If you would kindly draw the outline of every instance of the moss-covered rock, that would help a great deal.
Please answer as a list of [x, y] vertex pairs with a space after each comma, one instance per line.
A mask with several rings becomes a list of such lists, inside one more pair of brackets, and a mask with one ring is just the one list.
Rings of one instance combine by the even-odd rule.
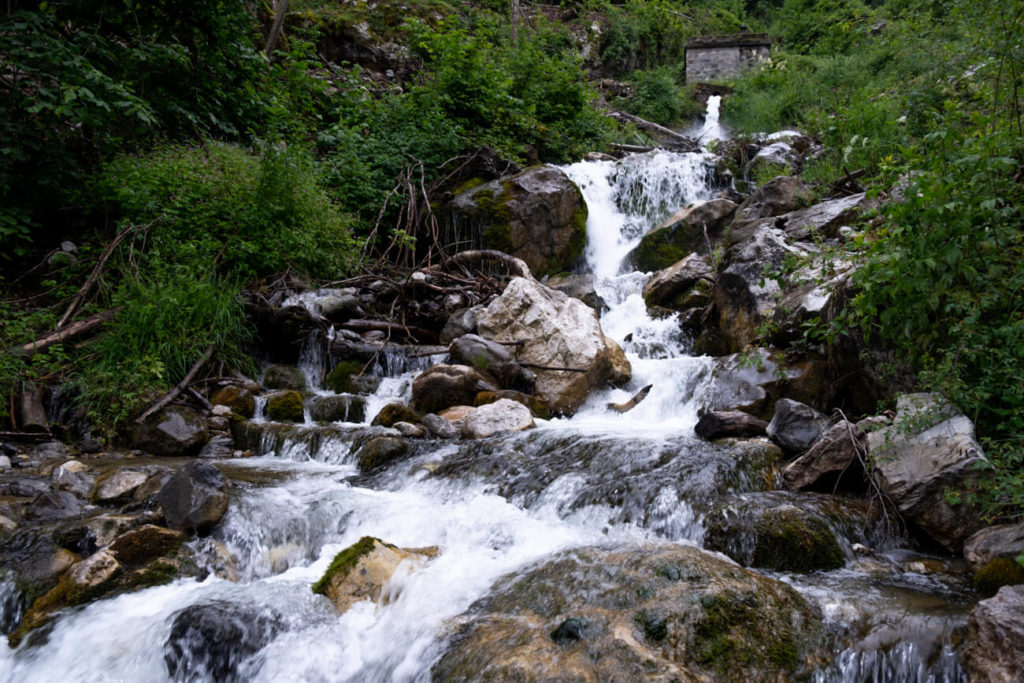
[[403, 404], [397, 403], [392, 403], [384, 406], [374, 418], [371, 424], [375, 426], [391, 427], [397, 422], [407, 422], [413, 424], [419, 424], [421, 417], [420, 413]]
[[297, 391], [281, 391], [268, 396], [264, 409], [264, 415], [270, 420], [282, 422], [304, 422], [303, 396]]
[[357, 457], [357, 462], [361, 471], [370, 472], [384, 467], [406, 455], [410, 449], [409, 443], [405, 439], [397, 437], [379, 436], [370, 439], [363, 444]]
[[825, 520], [791, 507], [782, 507], [765, 513], [757, 522], [755, 528], [755, 545], [752, 566], [778, 570], [804, 572], [841, 568], [845, 564], [843, 553], [833, 532]]
[[319, 396], [312, 399], [309, 406], [310, 417], [313, 421], [326, 423], [337, 422], [362, 423], [365, 418], [366, 401], [362, 397], [347, 395], [337, 396]]
[[182, 544], [185, 538], [183, 533], [154, 525], [148, 524], [119, 536], [110, 544], [110, 550], [118, 561], [125, 567], [137, 567], [157, 558], [175, 555]]
[[436, 555], [437, 548], [408, 549], [400, 548], [373, 537], [366, 536], [337, 554], [324, 574], [312, 587], [313, 592], [328, 597], [334, 604], [339, 613], [344, 613], [357, 601], [365, 599], [376, 601], [381, 598], [383, 589], [400, 563], [405, 560], [419, 560]]
[[1024, 584], [1024, 569], [1011, 557], [998, 557], [991, 560], [975, 572], [973, 578], [973, 584], [976, 590], [986, 596], [994, 595], [1002, 586]]
[[255, 413], [255, 399], [251, 392], [242, 387], [234, 385], [230, 385], [221, 388], [214, 392], [210, 398], [210, 403], [214, 405], [224, 405], [230, 408], [234, 414], [247, 419], [251, 419]]
[[289, 365], [273, 365], [266, 370], [263, 380], [263, 386], [268, 389], [277, 390], [288, 390], [303, 391], [308, 388], [308, 384], [305, 375], [298, 367]]
[[352, 393], [356, 390], [353, 384], [353, 376], [357, 376], [362, 372], [363, 366], [361, 363], [353, 361], [340, 361], [328, 374], [323, 383], [324, 388], [337, 393]]

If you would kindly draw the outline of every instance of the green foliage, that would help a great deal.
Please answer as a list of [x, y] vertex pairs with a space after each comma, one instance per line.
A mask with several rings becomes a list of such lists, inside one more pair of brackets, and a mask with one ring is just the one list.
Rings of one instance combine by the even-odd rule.
[[145, 155], [118, 158], [106, 167], [99, 182], [101, 196], [108, 196], [128, 222], [148, 226], [146, 260], [178, 264], [240, 278], [262, 277], [289, 268], [333, 278], [346, 274], [354, 251], [346, 220], [318, 186], [315, 168], [307, 154], [292, 147], [267, 146], [259, 157], [237, 146], [211, 142], [199, 147], [167, 146]]
[[671, 70], [665, 66], [654, 70], [636, 72], [631, 78], [635, 91], [634, 97], [625, 103], [627, 109], [640, 117], [665, 125], [670, 125], [678, 122], [683, 112], [682, 101], [682, 93]]
[[845, 53], [866, 36], [873, 20], [872, 10], [859, 0], [786, 0], [776, 14], [772, 33], [779, 37], [785, 47], [798, 53], [828, 55]]

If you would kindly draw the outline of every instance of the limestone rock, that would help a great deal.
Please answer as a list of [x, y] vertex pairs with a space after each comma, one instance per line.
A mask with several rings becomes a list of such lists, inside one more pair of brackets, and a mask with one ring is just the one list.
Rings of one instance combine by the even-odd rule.
[[800, 489], [817, 488], [823, 490], [831, 490], [838, 486], [848, 487], [852, 485], [856, 487], [863, 485], [865, 476], [862, 460], [867, 451], [867, 437], [857, 426], [843, 420], [829, 428], [806, 452], [784, 468], [782, 474], [786, 487], [795, 490]]
[[185, 531], [195, 531], [201, 535], [208, 534], [228, 510], [229, 499], [226, 480], [216, 467], [204, 461], [194, 461], [189, 463], [168, 480], [159, 493], [159, 501], [168, 525], [171, 529]]
[[606, 301], [595, 291], [595, 276], [589, 272], [582, 274], [561, 274], [550, 277], [545, 284], [549, 287], [581, 301], [599, 313], [607, 307]]
[[526, 430], [535, 427], [532, 415], [529, 409], [520, 403], [509, 399], [500, 399], [496, 402], [480, 406], [467, 416], [462, 425], [462, 435], [468, 438], [479, 439], [505, 432]]
[[458, 634], [431, 670], [433, 680], [711, 681], [760, 681], [795, 680], [807, 676], [807, 658], [819, 645], [821, 617], [793, 588], [692, 547], [667, 543], [624, 548], [583, 548], [562, 552], [538, 565], [500, 579], [486, 598], [474, 604], [459, 620]]
[[870, 457], [883, 490], [895, 503], [903, 514], [951, 552], [958, 552], [967, 538], [982, 526], [975, 509], [967, 500], [955, 506], [947, 500], [947, 491], [970, 488], [979, 475], [975, 465], [984, 461], [984, 454], [975, 437], [974, 426], [971, 420], [959, 413], [954, 406], [934, 394], [907, 394], [897, 400], [897, 415], [892, 426], [869, 434]]
[[713, 270], [706, 260], [696, 254], [692, 254], [665, 269], [656, 273], [643, 287], [642, 295], [648, 305], [655, 305], [678, 310], [704, 305], [710, 297], [714, 274]]
[[612, 361], [612, 351], [601, 329], [595, 312], [580, 301], [545, 287], [536, 281], [514, 278], [503, 293], [477, 316], [481, 337], [502, 342], [523, 341], [518, 357], [521, 362], [547, 367], [572, 368], [580, 371], [546, 370], [531, 367], [537, 374], [536, 391], [555, 412], [572, 415], [591, 391], [605, 384], [615, 375], [622, 379], [622, 367], [616, 373]]
[[694, 428], [695, 433], [702, 438], [709, 440], [730, 437], [748, 438], [765, 435], [768, 423], [741, 411], [710, 411], [703, 414]]
[[964, 557], [975, 571], [991, 561], [999, 557], [1007, 557], [1014, 558], [1024, 551], [1024, 522], [1015, 524], [1004, 524], [984, 528], [973, 534], [965, 541], [963, 549]]
[[455, 362], [470, 366], [496, 379], [504, 389], [510, 389], [526, 393], [533, 393], [536, 381], [536, 374], [518, 364], [509, 347], [484, 339], [476, 334], [466, 334], [453, 341], [449, 348], [450, 355]]
[[552, 166], [535, 166], [514, 175], [476, 186], [456, 196], [449, 205], [455, 223], [478, 230], [483, 248], [502, 251], [524, 260], [535, 277], [569, 270], [582, 255], [586, 237], [587, 208], [580, 190], [562, 170]]
[[767, 428], [767, 435], [785, 451], [792, 454], [801, 453], [809, 449], [828, 427], [828, 418], [810, 406], [790, 399], [781, 399], [776, 402], [774, 415]]
[[966, 643], [962, 655], [962, 661], [965, 671], [972, 681], [983, 681], [995, 683], [1016, 683], [1024, 670], [1024, 586], [1007, 586], [1000, 589], [995, 597], [979, 602], [968, 618]]
[[440, 364], [427, 369], [414, 379], [412, 387], [412, 397], [413, 407], [420, 412], [431, 412], [436, 413], [450, 406], [464, 404], [472, 404], [477, 393], [481, 391], [496, 390], [475, 368], [465, 365], [450, 365]]
[[175, 457], [185, 457], [195, 455], [208, 440], [209, 435], [205, 419], [189, 407], [178, 405], [170, 405], [150, 417], [141, 425], [132, 422], [132, 446], [158, 456]]
[[365, 599], [375, 603], [383, 599], [386, 604], [388, 596], [387, 586], [399, 565], [405, 562], [410, 569], [426, 559], [436, 555], [437, 548], [406, 549], [394, 546], [372, 537], [363, 537], [358, 542], [338, 553], [323, 576], [313, 587], [313, 591], [329, 598], [340, 614], [346, 612], [354, 603]]
[[135, 491], [151, 476], [147, 472], [125, 469], [117, 469], [109, 472], [99, 478], [92, 494], [93, 502], [104, 505], [117, 505], [132, 501]]

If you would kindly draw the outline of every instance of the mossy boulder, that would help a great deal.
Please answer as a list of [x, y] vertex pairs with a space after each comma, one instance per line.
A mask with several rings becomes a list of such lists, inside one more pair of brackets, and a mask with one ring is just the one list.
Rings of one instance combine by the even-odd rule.
[[459, 619], [458, 632], [431, 671], [433, 680], [723, 680], [764, 681], [799, 680], [809, 676], [810, 664], [823, 641], [824, 632], [818, 611], [789, 586], [692, 547], [669, 544], [654, 544], [617, 549], [583, 548], [561, 553], [543, 563], [499, 580], [488, 596], [471, 606]]
[[383, 468], [395, 461], [400, 459], [409, 453], [410, 445], [405, 439], [397, 437], [379, 436], [367, 440], [360, 449], [357, 458], [357, 462], [361, 471], [370, 472]]
[[340, 395], [336, 396], [319, 396], [311, 399], [309, 406], [310, 419], [317, 422], [338, 422], [361, 423], [365, 420], [366, 400], [361, 397], [349, 395]]
[[973, 584], [976, 590], [986, 596], [995, 595], [1000, 587], [1024, 584], [1024, 568], [1011, 557], [998, 557], [991, 560], [982, 567], [975, 571], [973, 578]]
[[534, 166], [514, 175], [461, 190], [449, 204], [453, 224], [470, 227], [483, 248], [499, 250], [522, 259], [536, 277], [570, 270], [582, 256], [586, 240], [587, 209], [581, 191], [563, 171], [553, 166]]
[[114, 539], [109, 548], [116, 559], [125, 567], [138, 567], [156, 558], [175, 555], [186, 537], [183, 533], [151, 524], [147, 524], [137, 529], [125, 533]]
[[355, 603], [364, 599], [376, 602], [382, 598], [384, 588], [400, 563], [407, 560], [418, 562], [437, 554], [437, 548], [405, 549], [384, 542], [377, 538], [366, 536], [337, 554], [324, 574], [312, 587], [313, 592], [328, 597], [339, 613], [344, 613]]
[[329, 372], [323, 383], [324, 388], [337, 393], [353, 393], [356, 389], [353, 383], [353, 376], [359, 376], [363, 369], [363, 364], [353, 361], [341, 361]]
[[251, 419], [255, 413], [255, 399], [251, 392], [242, 387], [234, 385], [229, 385], [219, 389], [212, 394], [210, 398], [210, 403], [214, 405], [224, 405], [230, 408], [234, 414], [247, 419]]
[[691, 253], [707, 254], [709, 239], [714, 247], [725, 240], [725, 230], [737, 208], [737, 204], [725, 199], [714, 199], [694, 203], [679, 211], [645, 235], [637, 246], [627, 255], [627, 262], [640, 270], [650, 272], [665, 269], [683, 260]]
[[413, 424], [419, 424], [422, 415], [406, 405], [399, 403], [392, 403], [384, 406], [374, 418], [370, 425], [375, 426], [391, 427], [398, 422], [407, 422]]
[[304, 422], [303, 396], [297, 391], [280, 391], [268, 396], [264, 409], [264, 415], [272, 421], [285, 422]]
[[754, 567], [787, 571], [806, 572], [841, 568], [846, 561], [833, 531], [824, 519], [810, 515], [796, 508], [784, 507], [766, 512], [758, 521], [755, 527], [755, 546], [752, 563]]
[[305, 391], [308, 387], [306, 376], [298, 367], [290, 365], [279, 365], [270, 366], [266, 371], [262, 383], [265, 388], [273, 390], [286, 390]]

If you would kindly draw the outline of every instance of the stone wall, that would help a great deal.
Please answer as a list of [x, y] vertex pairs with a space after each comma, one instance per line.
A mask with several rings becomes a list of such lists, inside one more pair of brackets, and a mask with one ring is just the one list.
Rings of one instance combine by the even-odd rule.
[[770, 53], [770, 39], [760, 34], [743, 34], [736, 36], [719, 36], [694, 39], [687, 44], [686, 53], [686, 82], [690, 83], [714, 81], [734, 75], [760, 61], [768, 60]]

